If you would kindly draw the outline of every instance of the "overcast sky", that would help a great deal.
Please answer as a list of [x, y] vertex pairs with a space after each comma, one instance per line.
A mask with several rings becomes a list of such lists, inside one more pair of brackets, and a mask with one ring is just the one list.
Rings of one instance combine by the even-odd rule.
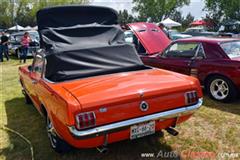
[[[97, 5], [108, 6], [113, 8], [119, 10], [127, 9], [130, 13], [133, 6], [132, 1], [133, 0], [93, 0], [92, 4], [95, 5]], [[191, 0], [191, 2], [189, 6], [185, 6], [179, 10], [183, 11], [182, 12], [185, 17], [189, 12], [195, 17], [195, 19], [199, 19], [206, 14], [202, 11], [204, 4], [203, 0]]]

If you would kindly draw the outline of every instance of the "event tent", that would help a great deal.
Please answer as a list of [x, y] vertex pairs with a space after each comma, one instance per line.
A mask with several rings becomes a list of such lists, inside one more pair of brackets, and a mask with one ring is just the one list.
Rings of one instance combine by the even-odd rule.
[[168, 18], [164, 20], [159, 23], [164, 25], [164, 26], [169, 28], [174, 27], [181, 26], [181, 24], [172, 20], [169, 18]]
[[23, 27], [19, 25], [15, 25], [15, 26], [8, 28], [8, 30], [13, 31], [20, 30], [24, 30], [24, 27]]
[[36, 27], [32, 27], [33, 30], [38, 30], [38, 26], [34, 26]]
[[194, 26], [203, 26], [207, 24], [204, 20], [197, 20], [193, 22], [189, 25]]
[[30, 26], [27, 26], [23, 29], [26, 30], [31, 30], [34, 29]]

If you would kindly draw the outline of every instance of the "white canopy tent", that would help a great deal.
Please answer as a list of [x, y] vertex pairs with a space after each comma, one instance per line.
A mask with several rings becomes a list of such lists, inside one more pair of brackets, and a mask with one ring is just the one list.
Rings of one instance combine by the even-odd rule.
[[32, 28], [34, 29], [32, 30], [38, 30], [38, 26], [36, 26]]
[[169, 28], [174, 27], [181, 26], [181, 24], [172, 20], [169, 18], [168, 18], [164, 20], [159, 23], [164, 25], [164, 26]]
[[26, 30], [31, 30], [34, 29], [30, 26], [27, 26], [23, 29]]
[[15, 25], [15, 26], [8, 28], [8, 30], [13, 31], [20, 30], [24, 30], [25, 28], [19, 25]]

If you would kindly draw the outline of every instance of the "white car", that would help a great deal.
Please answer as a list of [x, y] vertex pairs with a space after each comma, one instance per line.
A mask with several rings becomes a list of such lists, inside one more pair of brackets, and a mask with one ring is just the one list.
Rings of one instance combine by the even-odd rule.
[[[17, 32], [19, 33], [14, 33], [10, 35], [9, 40], [10, 44], [9, 45], [9, 49], [10, 53], [14, 54], [15, 55], [19, 58], [20, 58], [21, 50], [21, 39], [23, 36], [25, 32]], [[36, 53], [39, 48], [40, 50], [39, 35], [37, 31], [28, 31], [29, 34], [32, 40], [31, 44], [30, 42], [29, 50], [27, 56], [32, 56]]]
[[128, 30], [124, 32], [124, 37], [125, 41], [129, 43], [133, 43], [133, 32], [130, 30]]

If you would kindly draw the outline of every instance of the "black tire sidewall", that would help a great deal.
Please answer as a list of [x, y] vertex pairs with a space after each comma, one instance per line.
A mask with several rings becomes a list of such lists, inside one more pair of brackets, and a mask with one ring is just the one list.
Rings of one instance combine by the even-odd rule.
[[[47, 138], [49, 138], [49, 142], [52, 148], [58, 153], [65, 153], [70, 151], [71, 150], [71, 146], [68, 144], [56, 134], [57, 135], [53, 138], [56, 140], [55, 147], [53, 146], [49, 137]], [[47, 115], [46, 120], [46, 129], [48, 129], [48, 120], [51, 121]], [[48, 133], [48, 130], [47, 131]]]

